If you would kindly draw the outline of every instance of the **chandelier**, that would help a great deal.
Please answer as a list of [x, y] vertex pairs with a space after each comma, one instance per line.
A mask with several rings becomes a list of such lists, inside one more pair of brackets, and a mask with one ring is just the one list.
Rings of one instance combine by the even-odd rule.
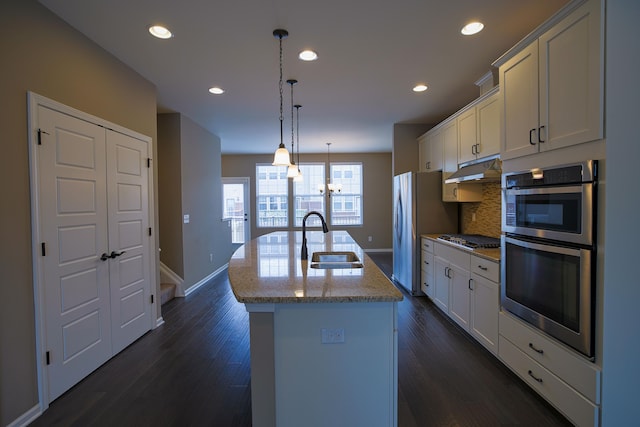
[[[335, 192], [340, 193], [342, 189], [342, 184], [337, 183], [332, 183], [330, 179], [331, 171], [330, 173], [331, 168], [330, 157], [330, 147], [331, 143], [326, 143], [327, 147], [327, 163], [329, 167], [329, 175], [327, 178], [327, 184], [326, 186], [328, 190], [328, 196]], [[325, 192], [325, 184], [319, 184], [318, 187], [319, 192], [322, 194]]]

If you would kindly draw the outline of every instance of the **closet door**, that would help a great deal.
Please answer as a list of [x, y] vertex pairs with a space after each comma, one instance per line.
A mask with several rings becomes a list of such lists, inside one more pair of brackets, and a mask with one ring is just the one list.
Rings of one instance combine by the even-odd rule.
[[110, 269], [112, 337], [114, 354], [122, 350], [150, 329], [151, 320], [150, 281], [150, 260], [148, 196], [148, 143], [120, 133], [107, 130], [107, 187], [108, 195], [109, 247], [114, 257], [109, 264]]
[[42, 131], [42, 144], [37, 146], [40, 215], [38, 220], [42, 245], [42, 258], [41, 291], [43, 295], [46, 338], [45, 348], [48, 355], [48, 395], [52, 401], [110, 358], [112, 353], [111, 334], [109, 271], [110, 260], [100, 258], [108, 249], [105, 132], [104, 128], [41, 106], [38, 111], [39, 127]]

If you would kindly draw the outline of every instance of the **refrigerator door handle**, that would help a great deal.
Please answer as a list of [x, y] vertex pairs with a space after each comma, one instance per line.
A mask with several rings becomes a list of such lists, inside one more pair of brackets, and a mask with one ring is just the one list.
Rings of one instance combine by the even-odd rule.
[[398, 191], [396, 207], [396, 213], [395, 211], [396, 216], [395, 221], [396, 235], [399, 242], [402, 242], [402, 232], [403, 226], [402, 228], [403, 210], [402, 197]]

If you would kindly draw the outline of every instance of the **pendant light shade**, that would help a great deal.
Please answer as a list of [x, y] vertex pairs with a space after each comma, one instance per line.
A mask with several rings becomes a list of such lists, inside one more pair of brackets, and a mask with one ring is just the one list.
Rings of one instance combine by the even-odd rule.
[[275, 166], [290, 166], [290, 158], [289, 153], [283, 142], [283, 70], [283, 60], [282, 39], [288, 37], [288, 32], [283, 29], [277, 29], [273, 31], [273, 36], [279, 40], [279, 87], [280, 109], [280, 143], [278, 148], [275, 153], [273, 164]]

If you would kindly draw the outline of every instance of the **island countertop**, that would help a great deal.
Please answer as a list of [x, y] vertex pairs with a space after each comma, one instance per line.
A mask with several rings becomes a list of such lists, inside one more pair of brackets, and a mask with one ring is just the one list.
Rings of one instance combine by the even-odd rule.
[[240, 247], [231, 258], [228, 269], [229, 279], [233, 293], [239, 302], [251, 304], [282, 303], [388, 302], [403, 300], [402, 294], [364, 252], [346, 231], [331, 231], [326, 234], [318, 230], [308, 230], [306, 234], [309, 257], [316, 251], [354, 251], [363, 264], [363, 268], [335, 269], [316, 269], [310, 267], [311, 262], [301, 260], [302, 232], [274, 232], [258, 237]]

